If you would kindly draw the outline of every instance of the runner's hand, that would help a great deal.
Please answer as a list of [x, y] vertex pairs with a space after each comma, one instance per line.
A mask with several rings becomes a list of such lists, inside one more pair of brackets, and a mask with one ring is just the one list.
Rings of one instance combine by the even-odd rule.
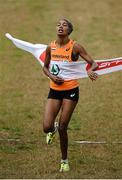
[[96, 80], [98, 78], [98, 74], [91, 70], [88, 70], [87, 73], [89, 77], [92, 81]]
[[57, 76], [53, 75], [51, 75], [50, 78], [52, 81], [58, 85], [60, 85], [64, 83], [64, 80], [61, 78]]

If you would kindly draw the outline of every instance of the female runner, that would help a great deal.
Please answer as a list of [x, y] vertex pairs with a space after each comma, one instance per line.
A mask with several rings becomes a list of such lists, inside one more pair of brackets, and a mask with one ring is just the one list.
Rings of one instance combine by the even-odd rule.
[[50, 89], [46, 106], [43, 124], [43, 128], [45, 133], [47, 133], [46, 140], [47, 144], [51, 144], [53, 141], [55, 134], [56, 130], [55, 125], [54, 127], [56, 117], [60, 110], [61, 110], [61, 114], [60, 114], [58, 130], [60, 138], [60, 145], [62, 157], [61, 156], [60, 172], [64, 172], [69, 171], [70, 167], [69, 166], [67, 154], [68, 146], [68, 141], [67, 128], [73, 112], [78, 102], [79, 96], [79, 85], [77, 81], [78, 80], [72, 80], [66, 81], [63, 79], [57, 76], [52, 74], [49, 70], [49, 65], [52, 60], [55, 61], [63, 61], [70, 62], [77, 61], [80, 55], [85, 61], [91, 65], [91, 68], [87, 71], [88, 75], [91, 80], [96, 80], [97, 76], [97, 75], [94, 71], [98, 66], [96, 62], [90, 57], [86, 51], [81, 45], [74, 41], [69, 38], [69, 36], [73, 30], [73, 25], [66, 19], [61, 19], [57, 24], [56, 28], [57, 34], [57, 38], [56, 40], [51, 42], [48, 46], [46, 50], [46, 54], [45, 61], [43, 69], [44, 73], [50, 78]]

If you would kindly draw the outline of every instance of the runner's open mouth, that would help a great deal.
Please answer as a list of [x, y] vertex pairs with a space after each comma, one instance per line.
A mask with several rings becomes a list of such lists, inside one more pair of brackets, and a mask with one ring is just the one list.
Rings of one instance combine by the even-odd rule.
[[58, 32], [62, 33], [63, 31], [63, 29], [59, 29]]

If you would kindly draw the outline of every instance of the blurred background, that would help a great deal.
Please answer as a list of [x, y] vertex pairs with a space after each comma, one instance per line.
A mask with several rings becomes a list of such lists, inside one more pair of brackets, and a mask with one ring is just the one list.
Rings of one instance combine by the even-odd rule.
[[[0, 177], [5, 179], [10, 178], [54, 178], [64, 179], [94, 178], [122, 178], [122, 144], [113, 144], [110, 142], [122, 142], [122, 136], [122, 72], [120, 71], [106, 75], [100, 76], [96, 82], [92, 82], [88, 79], [80, 79], [80, 98], [79, 103], [73, 115], [68, 129], [69, 137], [69, 158], [71, 171], [65, 174], [58, 173], [60, 158], [59, 138], [57, 133], [55, 143], [48, 147], [45, 142], [45, 135], [42, 130], [43, 115], [49, 89], [49, 81], [43, 73], [40, 65], [33, 56], [23, 51], [18, 49], [5, 37], [5, 33], [9, 33], [15, 37], [29, 42], [47, 44], [56, 38], [56, 33], [55, 29], [57, 21], [61, 18], [67, 18], [74, 24], [74, 30], [70, 37], [75, 40], [84, 47], [93, 59], [105, 59], [117, 57], [122, 57], [122, 0], [79, 0], [75, 1], [71, 0], [64, 0], [60, 1], [56, 0], [0, 0], [0, 150]], [[107, 141], [107, 144], [84, 144], [80, 145], [75, 143], [75, 140]]]

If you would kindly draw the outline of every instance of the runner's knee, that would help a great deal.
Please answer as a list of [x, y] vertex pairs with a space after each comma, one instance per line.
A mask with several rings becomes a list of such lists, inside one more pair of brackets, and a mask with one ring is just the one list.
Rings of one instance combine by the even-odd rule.
[[43, 131], [46, 133], [52, 132], [54, 129], [55, 128], [49, 125], [44, 125], [43, 127]]

